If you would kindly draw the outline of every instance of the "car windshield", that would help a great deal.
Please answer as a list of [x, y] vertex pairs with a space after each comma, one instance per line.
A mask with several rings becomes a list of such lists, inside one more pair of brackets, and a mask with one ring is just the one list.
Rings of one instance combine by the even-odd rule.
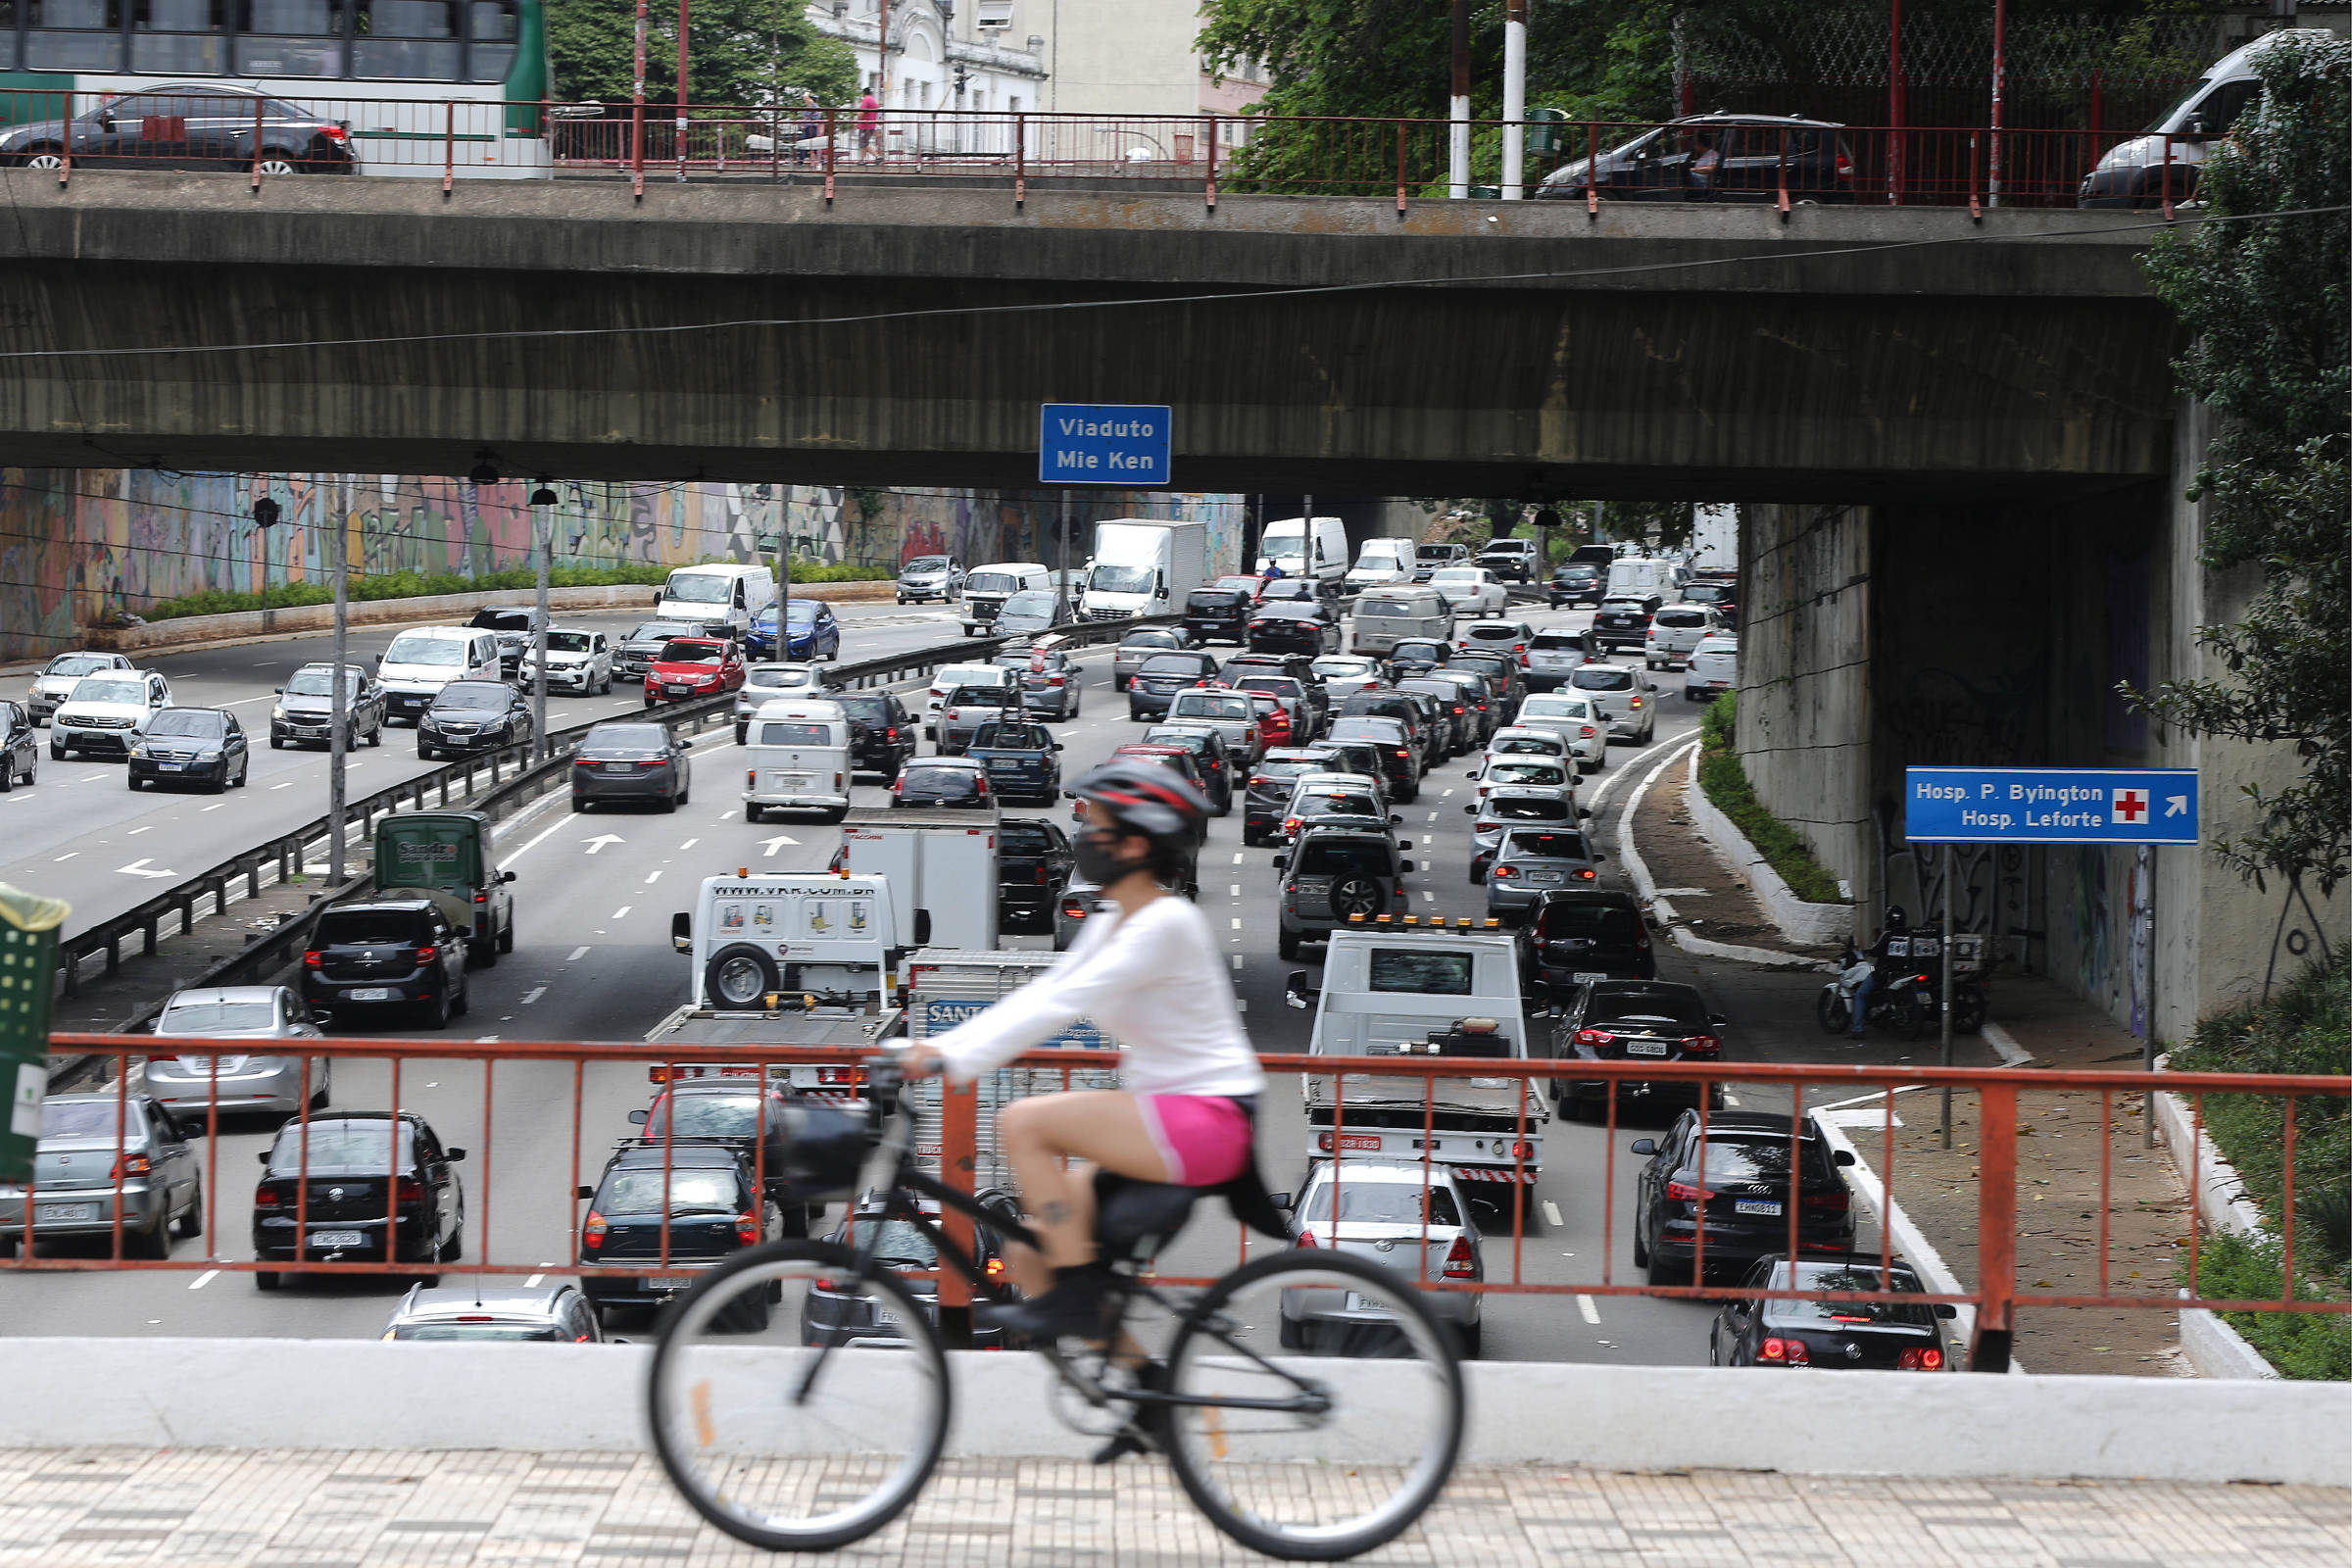
[[920, 1269], [932, 1268], [937, 1262], [936, 1250], [922, 1230], [909, 1221], [899, 1219], [877, 1219], [869, 1215], [858, 1217], [846, 1229], [854, 1234], [855, 1245], [861, 1250], [871, 1248], [876, 1258], [886, 1264]]
[[53, 676], [80, 676], [98, 670], [118, 667], [109, 656], [92, 654], [71, 654], [60, 656], [53, 660], [43, 673]]
[[[384, 1171], [389, 1165], [391, 1123], [385, 1120], [366, 1122], [292, 1123], [280, 1130], [268, 1161], [270, 1169], [330, 1168]], [[404, 1126], [401, 1151], [404, 1165], [410, 1152], [410, 1138]], [[303, 1128], [308, 1125], [306, 1166]]]
[[1008, 707], [1006, 690], [1000, 686], [958, 686], [948, 697], [946, 707], [974, 706], [997, 707]]
[[1595, 665], [1579, 667], [1571, 673], [1571, 684], [1581, 690], [1613, 692], [1631, 690], [1635, 683], [1633, 671], [1623, 668]]
[[[1856, 1324], [1899, 1324], [1933, 1328], [1936, 1321], [1932, 1305], [1925, 1303], [1791, 1299], [1770, 1302], [1764, 1315], [1778, 1322], [1823, 1322]], [[1891, 1271], [1883, 1285], [1877, 1267], [1851, 1267], [1841, 1264], [1798, 1262], [1792, 1282], [1788, 1263], [1774, 1265], [1767, 1289], [1836, 1292], [1920, 1291], [1916, 1278], [1899, 1270]]]
[[942, 556], [922, 556], [907, 562], [902, 569], [902, 575], [909, 575], [936, 572], [947, 570], [951, 564], [949, 558]]
[[270, 1000], [178, 1002], [167, 1007], [157, 1024], [156, 1033], [160, 1035], [198, 1035], [270, 1028], [276, 1023], [276, 1004]]
[[1308, 772], [1325, 770], [1325, 763], [1321, 759], [1300, 760], [1271, 760], [1261, 762], [1254, 771], [1251, 781], [1295, 778]]
[[1511, 833], [1502, 852], [1506, 858], [1545, 858], [1582, 859], [1588, 857], [1588, 848], [1583, 835], [1579, 832], [1519, 830]]
[[1559, 821], [1568, 819], [1570, 812], [1565, 801], [1539, 797], [1531, 798], [1495, 797], [1489, 800], [1483, 808], [1484, 815], [1497, 820]]
[[1378, 805], [1373, 797], [1361, 793], [1308, 789], [1300, 794], [1293, 806], [1294, 814], [1303, 817], [1339, 814], [1364, 816], [1379, 816]]
[[1565, 782], [1565, 771], [1557, 762], [1542, 759], [1520, 760], [1498, 759], [1487, 766], [1482, 776], [1491, 784], [1552, 785]]
[[401, 1324], [395, 1327], [390, 1336], [395, 1341], [444, 1342], [459, 1341], [485, 1342], [525, 1342], [556, 1343], [565, 1338], [554, 1325], [541, 1323], [460, 1321], [436, 1321]]
[[1684, 628], [1702, 627], [1708, 623], [1705, 612], [1667, 609], [1660, 611], [1654, 618], [1656, 624], [1670, 628]]
[[667, 730], [662, 726], [643, 724], [600, 724], [590, 731], [581, 746], [581, 753], [605, 756], [622, 753], [637, 754], [662, 752], [668, 744]]
[[835, 699], [850, 716], [862, 722], [888, 725], [891, 720], [889, 697], [871, 694], [845, 694]]
[[1270, 602], [1260, 607], [1257, 617], [1260, 621], [1271, 619], [1287, 619], [1302, 621], [1319, 620], [1323, 618], [1323, 611], [1319, 605], [1301, 602], [1287, 603]]
[[1577, 905], [1552, 906], [1543, 911], [1536, 924], [1540, 940], [1556, 941], [1578, 938], [1617, 944], [1632, 944], [1640, 937], [1639, 923], [1633, 910], [1613, 905]]
[[1432, 583], [1476, 583], [1482, 574], [1478, 568], [1454, 566], [1442, 569], [1434, 573], [1432, 579]]
[[1235, 682], [1238, 689], [1258, 693], [1265, 693], [1283, 697], [1297, 697], [1300, 689], [1298, 682], [1288, 677], [1246, 677]]
[[320, 917], [317, 929], [318, 946], [398, 946], [422, 944], [431, 940], [431, 929], [422, 913], [415, 908], [355, 907], [326, 910]]
[[431, 705], [434, 709], [472, 709], [505, 708], [509, 698], [509, 688], [502, 684], [487, 682], [455, 682], [443, 688]]
[[1181, 640], [1174, 633], [1152, 630], [1128, 633], [1122, 640], [1119, 646], [1123, 648], [1171, 648], [1180, 646]]
[[564, 653], [586, 653], [592, 651], [592, 636], [588, 632], [551, 631], [546, 638], [546, 645], [550, 652]]
[[[285, 695], [314, 696], [332, 696], [332, 674], [328, 669], [306, 669], [298, 670], [285, 687]], [[356, 691], [359, 686], [359, 675], [347, 672], [346, 685], [348, 690]]]
[[118, 1103], [111, 1099], [100, 1101], [43, 1102], [40, 1134], [41, 1139], [112, 1138], [116, 1134]]
[[1450, 560], [1455, 547], [1423, 545], [1416, 548], [1416, 560], [1424, 563]]
[[468, 646], [465, 639], [432, 634], [404, 633], [393, 641], [383, 657], [385, 662], [393, 664], [415, 664], [462, 667], [466, 663]]
[[1346, 1179], [1344, 1171], [1341, 1180], [1315, 1183], [1298, 1217], [1309, 1221], [1332, 1221], [1414, 1225], [1457, 1227], [1461, 1222], [1452, 1195], [1443, 1190], [1399, 1182]]
[[[756, 1094], [728, 1095], [696, 1094], [675, 1097], [676, 1122], [674, 1137], [755, 1138], [760, 1130], [760, 1100]], [[645, 1127], [645, 1137], [658, 1138], [665, 1136], [671, 1100], [665, 1097], [650, 1115]], [[773, 1105], [769, 1112], [771, 1121], [775, 1113]]]
[[484, 610], [476, 613], [467, 623], [470, 627], [500, 631], [526, 631], [530, 628], [533, 617], [532, 612], [521, 610]]
[[730, 596], [729, 579], [706, 574], [672, 573], [663, 590], [663, 598], [684, 603], [725, 604]]
[[1315, 660], [1310, 667], [1319, 678], [1325, 679], [1360, 677], [1371, 673], [1374, 667], [1370, 661], [1353, 658], [1328, 658]]
[[1546, 696], [1535, 696], [1525, 700], [1519, 711], [1520, 722], [1536, 718], [1590, 719], [1592, 715], [1589, 700]]
[[931, 766], [909, 768], [905, 776], [906, 791], [941, 797], [964, 797], [976, 794], [979, 788], [979, 774], [967, 769]]
[[1392, 661], [1411, 661], [1430, 660], [1442, 662], [1448, 652], [1445, 645], [1421, 639], [1399, 640], [1391, 650]]
[[76, 703], [122, 704], [138, 704], [145, 701], [146, 688], [143, 682], [93, 676], [80, 679], [72, 690], [70, 701]]
[[1474, 625], [1466, 630], [1465, 635], [1472, 639], [1504, 642], [1515, 642], [1523, 635], [1518, 627], [1505, 625]]
[[1424, 613], [1424, 607], [1420, 602], [1409, 599], [1368, 596], [1358, 601], [1357, 617], [1409, 617]]
[[1210, 694], [1186, 693], [1178, 696], [1171, 710], [1172, 713], [1228, 720], [1247, 720], [1251, 717], [1252, 710], [1250, 700], [1244, 697], [1222, 697]]
[[785, 615], [788, 622], [793, 625], [814, 625], [819, 617], [819, 606], [817, 602], [794, 600], [786, 607]]
[[1490, 746], [1490, 753], [1496, 756], [1515, 755], [1530, 755], [1555, 757], [1560, 755], [1562, 743], [1554, 737], [1546, 735], [1504, 735], [1496, 738]]
[[801, 666], [756, 666], [747, 672], [746, 681], [748, 686], [765, 689], [792, 689], [814, 683], [814, 671]]
[[1379, 993], [1467, 996], [1472, 994], [1474, 960], [1470, 953], [1437, 952], [1409, 949], [1374, 949], [1368, 956], [1367, 975], [1370, 990]]
[[1051, 616], [1056, 609], [1055, 595], [1050, 590], [1026, 590], [1008, 597], [1001, 612], [1006, 616]]
[[1246, 590], [1222, 588], [1211, 588], [1194, 591], [1187, 597], [1187, 608], [1228, 609], [1247, 602], [1250, 596]]
[[223, 733], [224, 726], [221, 714], [202, 710], [167, 710], [154, 716], [146, 731], [150, 737], [174, 736], [217, 738]]
[[[731, 1172], [703, 1169], [672, 1169], [668, 1177], [668, 1213], [735, 1213], [742, 1197], [738, 1183]], [[657, 1214], [662, 1211], [663, 1179], [661, 1169], [624, 1169], [610, 1173], [594, 1204], [603, 1214]]]
[[1391, 856], [1384, 846], [1367, 843], [1336, 843], [1311, 839], [1301, 851], [1296, 870], [1301, 875], [1388, 877], [1393, 873]]
[[972, 744], [975, 749], [1019, 750], [1045, 751], [1051, 749], [1052, 743], [1050, 732], [1038, 725], [988, 722], [981, 725], [976, 732]]
[[1530, 646], [1533, 650], [1565, 651], [1576, 651], [1581, 645], [1581, 638], [1578, 634], [1557, 632], [1539, 632], [1531, 639]]
[[634, 642], [663, 640], [676, 636], [696, 634], [700, 631], [699, 627], [687, 622], [671, 620], [655, 620], [642, 623], [633, 629], [626, 640]]
[[1094, 568], [1088, 584], [1097, 591], [1115, 593], [1149, 593], [1156, 583], [1156, 572], [1152, 566], [1105, 564]]
[[824, 747], [834, 744], [832, 726], [822, 722], [783, 721], [761, 721], [755, 744], [770, 747]]
[[1201, 672], [1201, 665], [1197, 656], [1158, 656], [1145, 662], [1138, 671], [1139, 675], [1179, 675], [1199, 678]]
[[723, 661], [724, 649], [715, 642], [680, 639], [666, 643], [660, 656], [660, 662], [665, 663], [690, 664], [717, 664]]
[[[1705, 1138], [1704, 1166], [1707, 1178], [1728, 1183], [1787, 1182], [1789, 1171], [1789, 1149], [1787, 1134], [1769, 1135], [1716, 1131]], [[1826, 1179], [1826, 1159], [1818, 1140], [1800, 1137], [1799, 1150], [1803, 1180]], [[1696, 1151], [1690, 1155], [1695, 1169]]]

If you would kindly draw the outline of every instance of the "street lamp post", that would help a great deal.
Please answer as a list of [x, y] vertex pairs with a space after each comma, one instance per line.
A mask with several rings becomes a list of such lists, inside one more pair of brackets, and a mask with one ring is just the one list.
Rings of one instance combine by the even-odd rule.
[[1453, 0], [1449, 119], [1448, 199], [1464, 199], [1468, 196], [1471, 147], [1470, 119], [1469, 0]]
[[339, 885], [344, 876], [346, 846], [346, 776], [349, 698], [345, 668], [347, 654], [349, 475], [336, 475], [335, 509], [330, 520], [330, 559], [333, 600], [333, 628], [330, 711], [329, 829], [327, 886]]
[[683, 183], [687, 176], [688, 143], [688, 88], [689, 76], [690, 0], [679, 0], [677, 46], [675, 127], [677, 166], [676, 179]]
[[530, 495], [530, 510], [533, 521], [536, 595], [532, 648], [533, 652], [533, 761], [543, 761], [548, 754], [546, 711], [546, 659], [550, 637], [549, 591], [554, 514], [558, 496], [544, 480]]
[[1505, 0], [1505, 43], [1502, 113], [1504, 140], [1501, 152], [1501, 197], [1508, 202], [1522, 199], [1524, 182], [1526, 56], [1528, 16], [1527, 0]]

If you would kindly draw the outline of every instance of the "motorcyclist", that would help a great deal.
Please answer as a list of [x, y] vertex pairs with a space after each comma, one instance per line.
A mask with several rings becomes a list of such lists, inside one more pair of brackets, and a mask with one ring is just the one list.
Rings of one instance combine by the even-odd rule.
[[1860, 977], [1852, 996], [1850, 1039], [1862, 1039], [1871, 997], [1878, 984], [1881, 966], [1891, 956], [1908, 955], [1910, 939], [1906, 913], [1900, 906], [1890, 906], [1886, 909], [1879, 938], [1869, 949], [1856, 951], [1853, 967], [1868, 963], [1869, 971]]

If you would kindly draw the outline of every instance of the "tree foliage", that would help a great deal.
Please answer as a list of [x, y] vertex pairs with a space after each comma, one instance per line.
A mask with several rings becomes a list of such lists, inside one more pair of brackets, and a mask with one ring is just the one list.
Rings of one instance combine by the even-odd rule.
[[2209, 221], [2164, 235], [2147, 262], [2154, 286], [2187, 327], [2191, 345], [2175, 368], [2184, 389], [2211, 407], [2217, 426], [2189, 495], [2208, 503], [2201, 560], [2210, 568], [2257, 567], [2261, 582], [2239, 621], [2199, 627], [2198, 640], [2227, 670], [2227, 679], [2166, 682], [2152, 694], [2125, 693], [2161, 720], [2198, 735], [2293, 747], [2304, 767], [2300, 780], [2277, 791], [2245, 787], [2259, 817], [2253, 831], [2215, 842], [2216, 853], [2259, 886], [2270, 874], [2330, 892], [2347, 874], [2347, 803], [2352, 794], [2352, 703], [2347, 702], [2347, 514], [2352, 398], [2352, 231], [2343, 209], [2352, 193], [2352, 44], [2338, 38], [2282, 38], [2257, 58], [2266, 90], [2203, 167], [2200, 192]]
[[[806, 7], [793, 0], [699, 0], [689, 8], [689, 101], [725, 106], [794, 105], [806, 89], [824, 104], [847, 104], [855, 98], [858, 76], [854, 54], [846, 42], [820, 34], [807, 20]], [[552, 0], [548, 8], [549, 42], [559, 96], [572, 100], [628, 103], [633, 95], [635, 7], [611, 0]], [[677, 7], [655, 4], [649, 7], [646, 92], [649, 103], [676, 101]]]

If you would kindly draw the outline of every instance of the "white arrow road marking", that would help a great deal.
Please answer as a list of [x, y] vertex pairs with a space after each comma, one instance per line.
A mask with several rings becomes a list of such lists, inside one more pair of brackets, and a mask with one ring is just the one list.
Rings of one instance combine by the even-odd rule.
[[801, 841], [786, 835], [777, 835], [761, 842], [765, 857], [773, 858], [782, 846], [798, 846]]
[[581, 842], [585, 847], [587, 855], [595, 856], [606, 846], [626, 842], [620, 836], [610, 834], [604, 834]]
[[151, 863], [151, 857], [142, 858], [124, 866], [117, 868], [119, 873], [150, 878], [170, 878], [178, 876], [175, 871], [146, 869]]
[[2167, 817], [2185, 813], [2188, 800], [2187, 796], [2172, 796], [2167, 798], [2168, 802], [2166, 812]]

